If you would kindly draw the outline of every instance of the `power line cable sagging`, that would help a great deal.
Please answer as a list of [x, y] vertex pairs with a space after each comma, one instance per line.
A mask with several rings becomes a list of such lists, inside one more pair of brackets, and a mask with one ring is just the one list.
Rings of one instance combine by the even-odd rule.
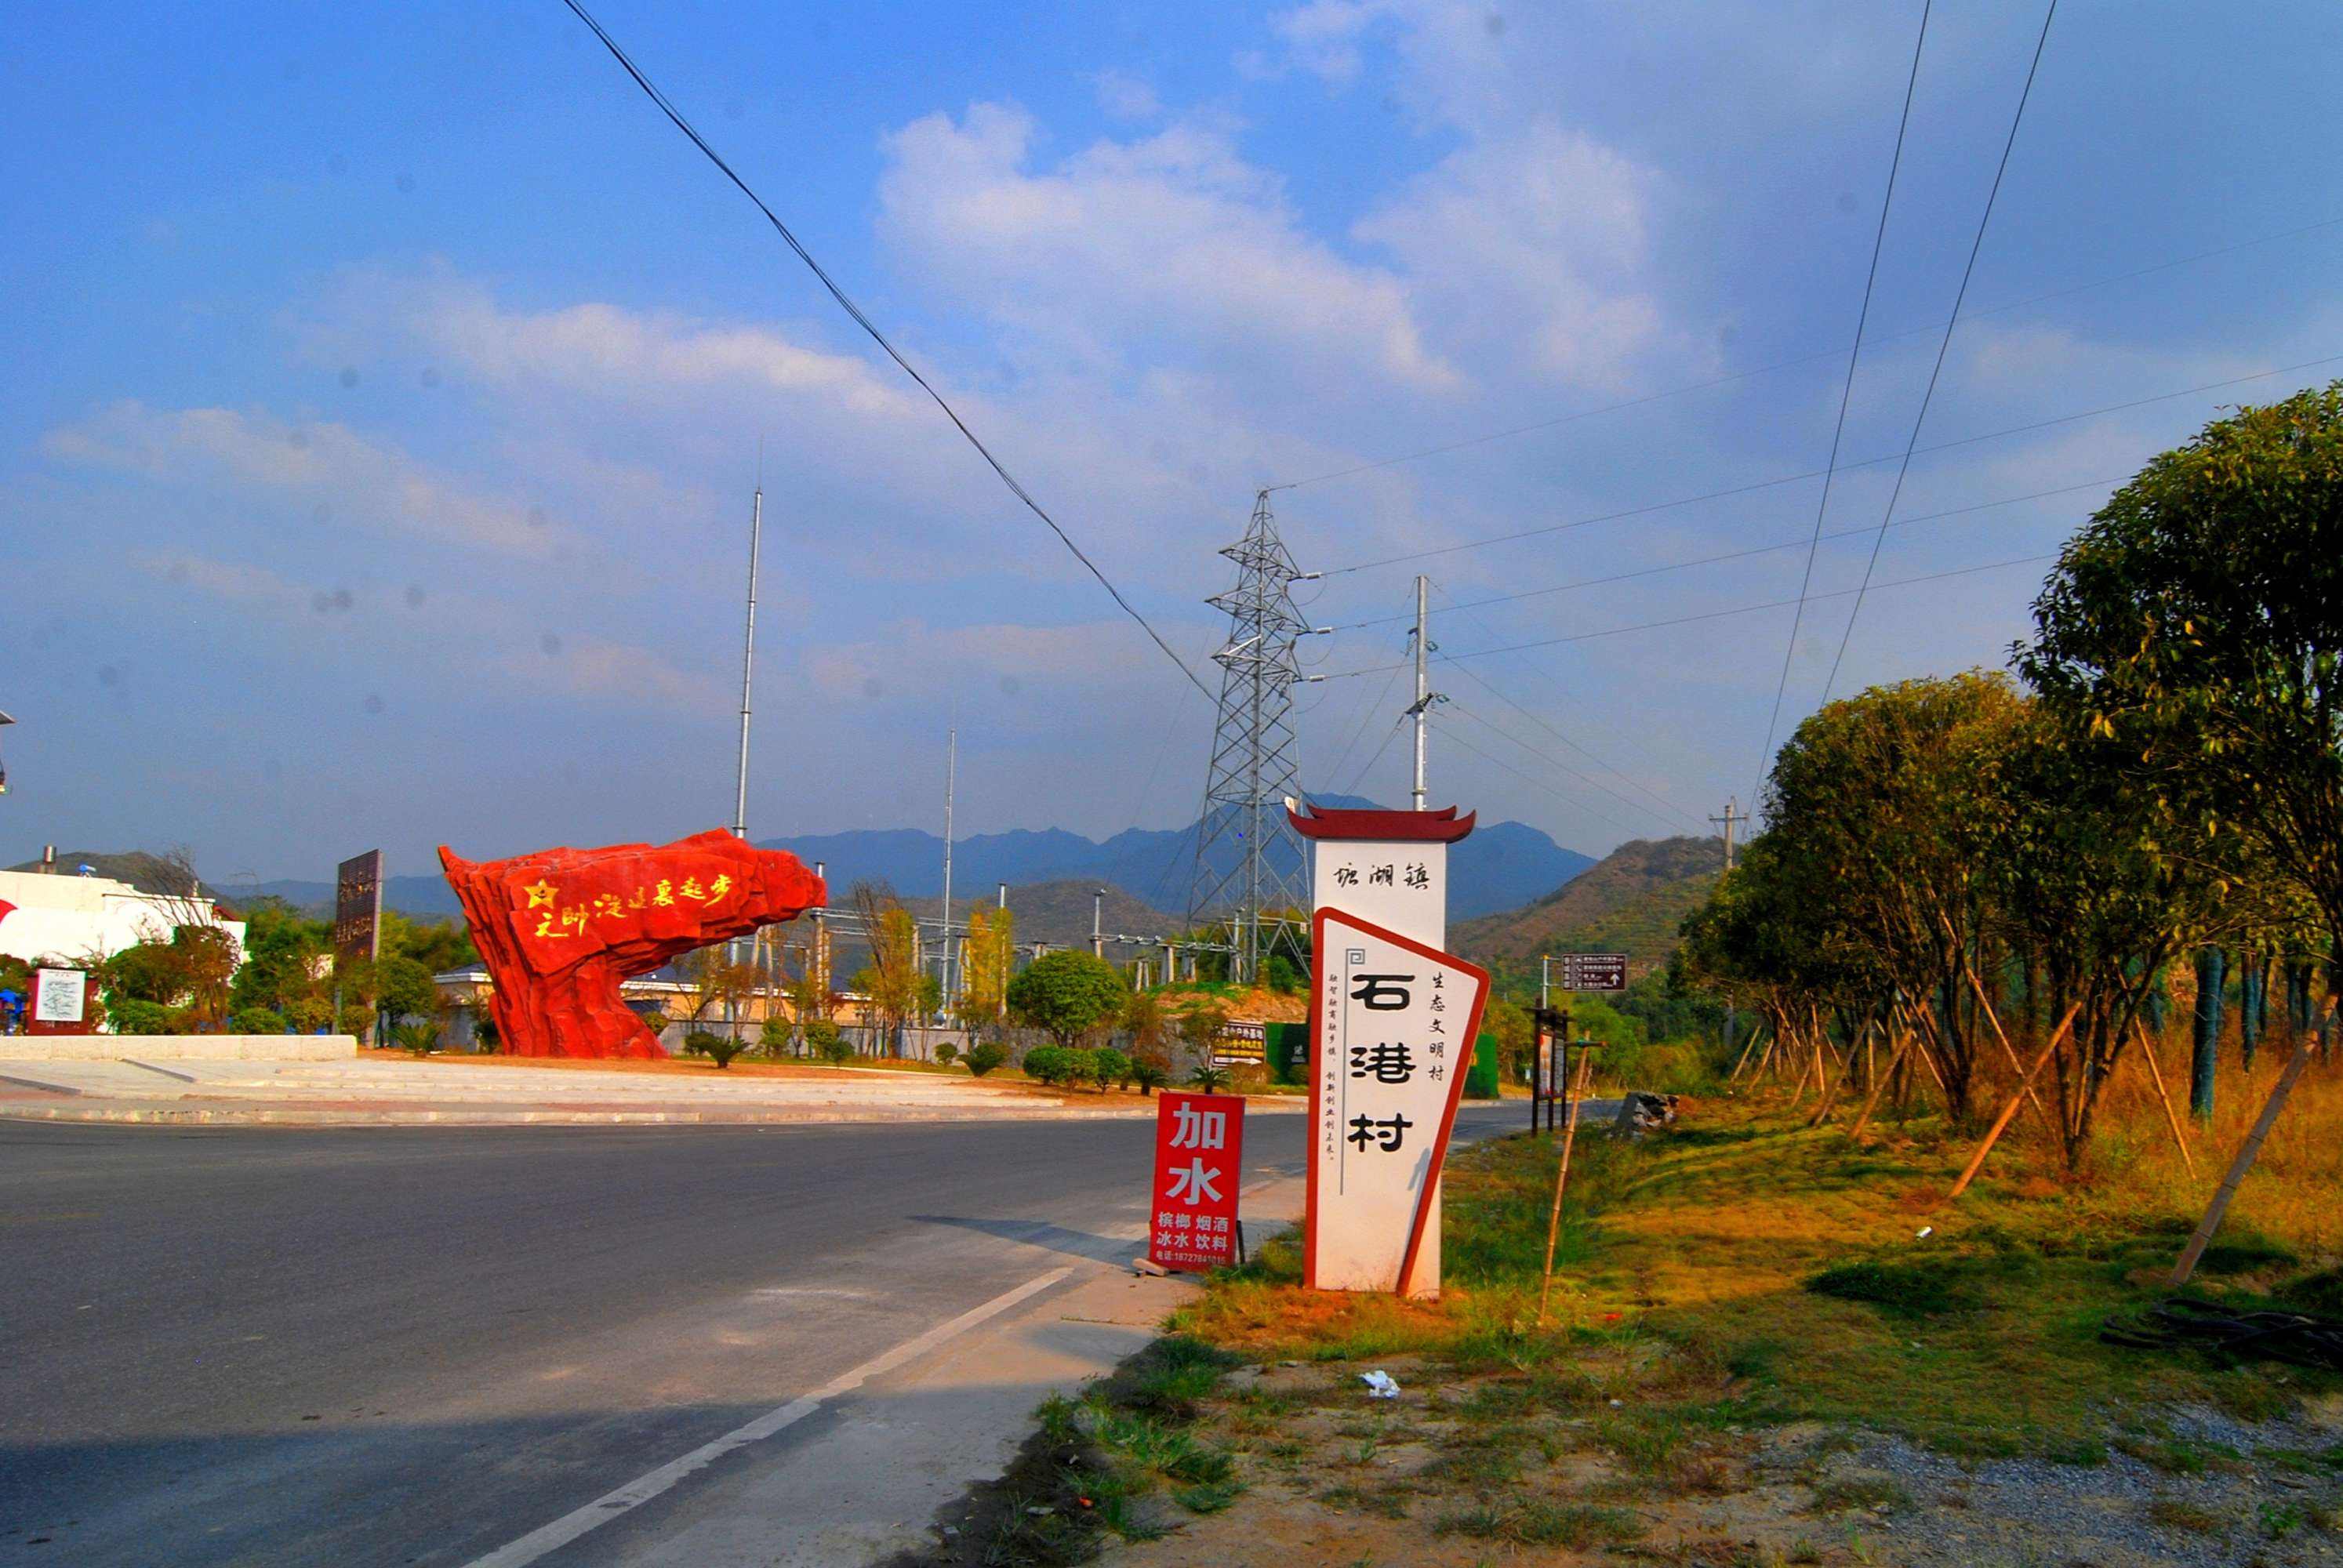
[[1931, 0], [1925, 0], [1909, 73], [1855, 334], [1855, 347], [1850, 351], [1800, 588], [1784, 656], [1762, 757], [1769, 760], [1805, 608], [1811, 588], [1814, 564], [1820, 541], [1860, 356], [1860, 347], [1873, 297], [1905, 142], [1932, 8]]
[[1824, 687], [1823, 700], [1826, 703], [1835, 682], [1875, 568], [1936, 388], [2017, 136], [2055, 16], [2058, 0], [2049, 0], [2040, 32], [1996, 172], [1980, 217], [1942, 338], [1857, 591]]
[[1066, 530], [1002, 464], [952, 406], [896, 347], [770, 207], [697, 130], [578, 0], [563, 0], [568, 8], [582, 21], [657, 107], [737, 189], [745, 195], [849, 317], [924, 392], [1015, 498], [1051, 529], [1063, 546], [1198, 690], [1210, 699], [1213, 693], [1147, 618], [1126, 598]]

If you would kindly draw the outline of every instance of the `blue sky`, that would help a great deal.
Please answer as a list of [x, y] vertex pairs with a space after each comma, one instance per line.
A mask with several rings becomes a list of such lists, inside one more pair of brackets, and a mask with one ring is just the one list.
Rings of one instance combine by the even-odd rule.
[[[0, 284], [12, 371], [0, 385], [0, 513], [15, 589], [0, 619], [0, 706], [13, 713], [0, 853], [188, 844], [214, 878], [310, 876], [377, 842], [408, 873], [442, 840], [472, 856], [689, 832], [729, 819], [748, 497], [761, 437], [768, 509], [752, 832], [940, 825], [944, 730], [958, 716], [960, 830], [1171, 825], [1193, 816], [1210, 731], [1208, 707], [1027, 516], [558, 4], [222, 7], [173, 17], [103, 4], [27, 13], [0, 74]], [[1357, 563], [1812, 472], [1826, 455], [1919, 8], [1916, 5], [1441, 5], [753, 7], [605, 1], [597, 13], [1198, 668], [1218, 641], [1209, 608], [1255, 490], [1462, 441], [1467, 447], [1276, 492], [1313, 619], [1344, 626], [1401, 612], [1426, 570], [1443, 655], [1677, 619], [1682, 624], [1437, 665], [1433, 794], [1542, 826], [1575, 849], [1689, 829], [1756, 781], [1791, 611], [1697, 617], [1796, 596], [1804, 548], [1470, 608], [1477, 601], [1807, 537], [1815, 479], [1365, 570]], [[1879, 584], [2049, 553], [2120, 477], [2217, 412], [2343, 373], [2343, 360], [2175, 398], [2161, 395], [2342, 355], [2343, 174], [2329, 151], [2343, 24], [2330, 5], [2062, 5], [1926, 430], [1879, 562]], [[2033, 47], [2037, 5], [1939, 5], [1929, 35], [1842, 459], [1901, 452]], [[2029, 564], [1875, 590], [1855, 625], [1835, 689], [2003, 660], [2045, 568]], [[1306, 687], [1300, 729], [1308, 785], [1399, 796], [1398, 687], [1377, 672]], [[1851, 469], [1834, 484], [1815, 589], [1853, 588], [1885, 508], [1894, 463]], [[1783, 731], [1820, 700], [1851, 600], [1814, 602], [1792, 658]], [[1376, 668], [1403, 651], [1393, 622], [1312, 639], [1316, 673]]]

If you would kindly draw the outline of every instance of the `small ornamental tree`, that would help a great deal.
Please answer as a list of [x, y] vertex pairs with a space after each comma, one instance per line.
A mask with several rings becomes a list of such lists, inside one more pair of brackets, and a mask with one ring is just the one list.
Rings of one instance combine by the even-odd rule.
[[1067, 950], [1050, 953], [1035, 960], [1010, 981], [1006, 1000], [1010, 1015], [1021, 1023], [1045, 1030], [1061, 1046], [1070, 1047], [1081, 1036], [1121, 1013], [1129, 990], [1121, 972], [1102, 960], [1087, 953]]

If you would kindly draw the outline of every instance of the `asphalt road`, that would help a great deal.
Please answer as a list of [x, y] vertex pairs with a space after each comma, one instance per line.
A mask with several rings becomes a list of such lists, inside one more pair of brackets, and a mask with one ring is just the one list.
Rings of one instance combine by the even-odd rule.
[[[38, 1543], [23, 1559], [102, 1568], [116, 1564], [461, 1564], [1067, 1260], [1128, 1258], [1144, 1211], [1151, 1124], [1121, 1121], [776, 1128], [249, 1131], [75, 1128], [0, 1122], [0, 1549]], [[1301, 1170], [1302, 1117], [1255, 1118], [1246, 1180]], [[1468, 1111], [1460, 1132], [1518, 1124], [1525, 1111]]]

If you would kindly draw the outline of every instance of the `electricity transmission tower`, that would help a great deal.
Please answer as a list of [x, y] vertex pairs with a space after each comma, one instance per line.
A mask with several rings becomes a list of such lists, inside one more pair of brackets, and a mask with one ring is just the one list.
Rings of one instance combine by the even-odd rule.
[[1295, 638], [1310, 629], [1292, 601], [1291, 585], [1301, 577], [1278, 535], [1266, 489], [1259, 493], [1243, 538], [1221, 551], [1239, 567], [1236, 586], [1207, 601], [1231, 618], [1226, 643], [1212, 658], [1223, 673], [1188, 911], [1191, 927], [1223, 918], [1231, 922], [1232, 980], [1257, 981], [1266, 957], [1282, 933], [1299, 938], [1293, 912], [1308, 908], [1302, 849], [1286, 817], [1283, 800], [1297, 789], [1297, 741], [1292, 721], [1292, 689], [1299, 678]]

